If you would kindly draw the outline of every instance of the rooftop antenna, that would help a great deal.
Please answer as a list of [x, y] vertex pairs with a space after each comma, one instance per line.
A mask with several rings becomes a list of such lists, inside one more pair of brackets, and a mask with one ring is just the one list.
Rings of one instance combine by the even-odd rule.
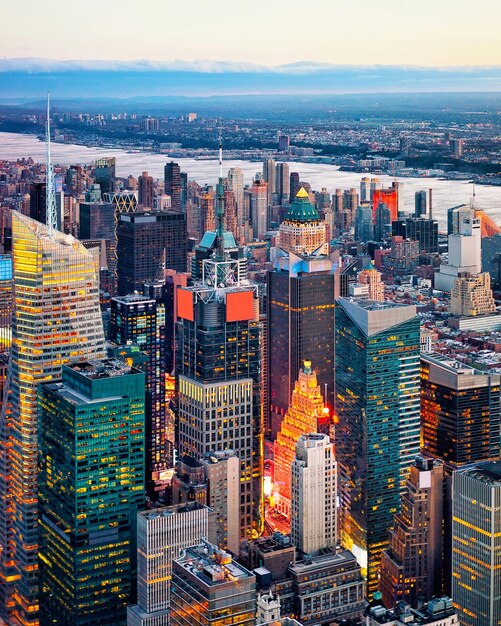
[[217, 249], [217, 258], [222, 261], [224, 257], [224, 243], [223, 239], [224, 235], [224, 217], [225, 213], [224, 198], [222, 151], [222, 127], [221, 120], [220, 118], [219, 135], [219, 177], [216, 194], [216, 227]]
[[51, 158], [50, 129], [50, 92], [47, 95], [47, 110], [46, 133], [46, 223], [49, 236], [53, 237], [53, 232], [57, 227], [57, 217], [54, 180], [54, 173]]

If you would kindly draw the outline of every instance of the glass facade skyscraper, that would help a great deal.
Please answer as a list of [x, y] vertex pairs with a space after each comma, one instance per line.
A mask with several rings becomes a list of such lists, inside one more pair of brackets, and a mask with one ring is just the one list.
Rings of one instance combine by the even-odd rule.
[[419, 451], [420, 437], [419, 362], [420, 329], [415, 306], [398, 305], [388, 302], [339, 298], [336, 313], [336, 410], [339, 422], [336, 428], [336, 450], [340, 473], [341, 540], [355, 555], [367, 573], [369, 594], [377, 588], [381, 554], [388, 544], [388, 531], [393, 525], [393, 515], [400, 509], [400, 495], [412, 464]]
[[50, 235], [46, 226], [14, 211], [12, 215], [13, 252], [14, 308], [12, 330], [12, 349], [7, 378], [8, 402], [4, 402], [0, 422], [0, 612], [27, 624], [36, 623], [38, 607], [37, 443], [37, 389], [39, 384], [59, 379], [63, 364], [90, 356], [97, 358], [104, 356], [104, 335], [99, 303], [98, 282], [92, 254], [72, 237], [55, 231]]
[[144, 396], [145, 374], [113, 358], [78, 362], [72, 366], [63, 366], [62, 381], [41, 385], [39, 393], [40, 415], [39, 435], [40, 623], [70, 626], [88, 626], [107, 623], [117, 626], [126, 624], [126, 609], [135, 590], [136, 546], [136, 514], [144, 505]]

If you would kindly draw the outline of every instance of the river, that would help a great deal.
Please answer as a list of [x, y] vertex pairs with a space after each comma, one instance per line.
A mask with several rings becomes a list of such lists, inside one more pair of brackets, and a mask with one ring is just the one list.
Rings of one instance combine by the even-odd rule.
[[[125, 177], [131, 174], [136, 177], [145, 171], [156, 178], [162, 178], [165, 162], [172, 159], [163, 155], [145, 152], [128, 154], [125, 150], [96, 148], [70, 144], [52, 143], [52, 157], [54, 164], [64, 165], [89, 163], [96, 158], [104, 156], [116, 156], [116, 176]], [[439, 222], [439, 227], [442, 231], [446, 225], [446, 214], [449, 207], [469, 202], [472, 194], [472, 185], [463, 181], [440, 180], [435, 178], [406, 178], [398, 179], [404, 184], [404, 209], [409, 212], [414, 210], [414, 193], [419, 190], [433, 189], [433, 215]], [[290, 162], [290, 170], [299, 172], [301, 180], [308, 181], [316, 191], [324, 187], [331, 193], [337, 188], [359, 187], [362, 174], [340, 171], [336, 166], [320, 163], [304, 163]], [[10, 133], [0, 133], [0, 159], [13, 160], [24, 157], [31, 157], [36, 161], [43, 161], [45, 157], [45, 145], [34, 135], [26, 135]], [[214, 160], [207, 161], [188, 158], [175, 158], [182, 170], [187, 172], [190, 179], [194, 179], [201, 184], [216, 184], [218, 173], [218, 163]], [[486, 211], [497, 223], [501, 223], [501, 187], [482, 185], [476, 185], [476, 201], [478, 206]], [[231, 167], [239, 167], [243, 170], [245, 182], [250, 184], [254, 175], [260, 168], [260, 163], [238, 160], [229, 160], [224, 162], [225, 171]], [[381, 182], [389, 186], [392, 180], [389, 176], [379, 175]]]

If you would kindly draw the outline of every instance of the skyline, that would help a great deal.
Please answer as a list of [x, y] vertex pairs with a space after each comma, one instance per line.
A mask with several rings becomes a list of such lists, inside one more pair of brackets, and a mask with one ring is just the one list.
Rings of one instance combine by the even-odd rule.
[[[146, 0], [139, 11], [134, 0], [99, 2], [95, 0], [73, 6], [70, 13], [62, 0], [52, 0], [50, 13], [36, 0], [26, 0], [22, 13], [15, 5], [5, 5], [0, 30], [0, 58], [44, 56], [56, 59], [154, 59], [162, 61], [181, 59], [227, 60], [240, 63], [275, 64], [293, 63], [303, 60], [333, 64], [364, 64], [440, 66], [468, 66], [489, 65], [501, 56], [501, 41], [497, 27], [501, 13], [497, 0], [479, 0], [474, 7], [481, 28], [472, 28], [470, 3], [466, 0], [443, 0], [439, 3], [424, 0], [418, 4], [396, 0], [382, 0], [374, 5], [367, 2], [352, 4], [314, 0], [308, 4], [307, 13], [299, 0], [269, 2], [255, 0], [250, 11], [248, 5], [227, 0], [210, 3], [194, 0], [180, 8], [177, 4]], [[116, 45], [121, 41], [128, 45]]]

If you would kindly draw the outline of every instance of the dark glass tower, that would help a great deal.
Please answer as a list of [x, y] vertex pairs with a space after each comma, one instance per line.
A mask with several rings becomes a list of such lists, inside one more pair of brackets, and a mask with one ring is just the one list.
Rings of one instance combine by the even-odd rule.
[[136, 514], [144, 505], [144, 374], [114, 359], [102, 359], [63, 367], [62, 382], [43, 384], [39, 390], [40, 422], [39, 439], [40, 623], [70, 626], [88, 626], [99, 624], [126, 625], [126, 607], [133, 599], [136, 555], [135, 538]]
[[154, 502], [163, 498], [164, 482], [163, 473], [172, 466], [172, 443], [168, 438], [167, 409], [165, 380], [166, 368], [165, 304], [141, 295], [128, 295], [112, 298], [111, 303], [110, 340], [117, 345], [136, 344], [142, 352], [148, 355], [148, 363], [146, 369], [146, 480], [148, 497]]
[[172, 161], [165, 164], [164, 173], [164, 187], [165, 193], [171, 197], [171, 211], [181, 212], [182, 208], [182, 186], [180, 166]]
[[419, 361], [420, 328], [415, 306], [396, 305], [392, 303], [339, 298], [336, 315], [336, 411], [339, 421], [336, 431], [336, 446], [340, 477], [341, 540], [345, 546], [353, 552], [367, 574], [370, 596], [377, 588], [381, 553], [388, 545], [388, 531], [393, 525], [393, 515], [400, 509], [400, 495], [420, 444]]
[[95, 182], [100, 185], [100, 189], [102, 193], [113, 193], [115, 190], [115, 165], [116, 161], [115, 157], [103, 157], [94, 161], [94, 167], [93, 174]]
[[144, 283], [154, 282], [158, 275], [163, 275], [163, 269], [168, 268], [181, 272], [186, 271], [187, 263], [187, 240], [186, 217], [183, 213], [165, 212], [136, 212], [120, 214], [117, 231], [118, 279], [118, 295], [125, 295], [135, 292], [142, 292]]

